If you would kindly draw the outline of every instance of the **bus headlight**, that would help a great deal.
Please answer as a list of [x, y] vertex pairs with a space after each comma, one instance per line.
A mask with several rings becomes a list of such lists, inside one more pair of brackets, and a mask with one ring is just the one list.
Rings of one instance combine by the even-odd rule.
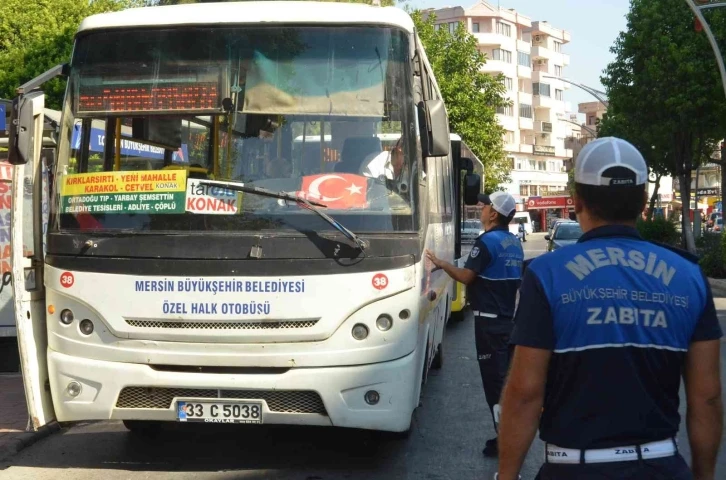
[[392, 326], [393, 321], [391, 317], [386, 314], [382, 314], [377, 318], [376, 322], [376, 326], [379, 330], [384, 332], [389, 330]]
[[69, 325], [73, 322], [74, 318], [74, 316], [71, 310], [67, 309], [63, 309], [60, 313], [60, 319], [61, 323], [65, 325]]
[[357, 340], [362, 340], [366, 339], [369, 333], [368, 328], [364, 325], [359, 323], [359, 324], [354, 325], [353, 329], [352, 330], [352, 336]]
[[94, 327], [93, 322], [87, 319], [85, 319], [80, 322], [79, 326], [81, 333], [85, 335], [89, 335], [93, 333]]

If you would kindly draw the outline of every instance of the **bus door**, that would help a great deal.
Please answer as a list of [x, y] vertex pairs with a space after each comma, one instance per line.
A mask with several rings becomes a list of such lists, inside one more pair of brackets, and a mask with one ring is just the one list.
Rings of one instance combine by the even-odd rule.
[[[44, 94], [39, 90], [15, 98], [12, 106], [10, 132], [8, 140], [8, 160], [14, 165], [11, 216], [11, 234], [12, 282], [21, 371], [23, 378], [30, 423], [35, 430], [55, 420], [55, 416], [48, 379], [46, 314], [45, 309], [45, 291], [43, 277], [44, 255], [43, 229], [44, 217], [43, 204], [47, 204], [47, 189], [44, 196], [43, 164], [41, 160], [44, 120]], [[60, 312], [49, 312], [56, 315]]]

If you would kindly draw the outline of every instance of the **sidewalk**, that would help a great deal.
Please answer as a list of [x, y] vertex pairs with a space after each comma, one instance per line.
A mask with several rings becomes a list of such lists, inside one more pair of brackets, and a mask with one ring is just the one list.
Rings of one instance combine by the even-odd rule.
[[0, 374], [0, 461], [4, 461], [26, 447], [43, 437], [59, 429], [56, 424], [47, 428], [41, 428], [38, 432], [26, 431], [28, 420], [28, 414], [21, 374]]

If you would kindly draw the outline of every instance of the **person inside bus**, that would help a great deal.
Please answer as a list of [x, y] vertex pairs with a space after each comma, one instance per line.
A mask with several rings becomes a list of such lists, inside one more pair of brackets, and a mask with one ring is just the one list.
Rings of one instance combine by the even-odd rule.
[[402, 194], [408, 193], [408, 185], [410, 174], [404, 159], [402, 141], [403, 137], [401, 136], [389, 152], [385, 150], [377, 154], [372, 155], [366, 158], [363, 163], [365, 165], [361, 173], [365, 176], [375, 178], [384, 181], [392, 191]]
[[264, 171], [267, 178], [290, 178], [292, 171], [292, 167], [290, 163], [286, 158], [282, 157], [277, 157], [270, 159], [266, 160], [264, 166]]

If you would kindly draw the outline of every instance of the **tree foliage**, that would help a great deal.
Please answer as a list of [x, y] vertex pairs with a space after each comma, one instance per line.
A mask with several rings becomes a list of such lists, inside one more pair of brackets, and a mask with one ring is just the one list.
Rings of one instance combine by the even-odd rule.
[[[213, 3], [229, 1], [241, 1], [239, 0], [146, 0], [146, 4], [149, 6], [175, 5], [180, 4], [205, 3]], [[360, 3], [371, 4], [371, 0], [316, 0], [319, 1], [325, 1], [339, 3]], [[380, 6], [391, 6], [395, 5], [395, 0], [380, 0]]]
[[505, 98], [505, 90], [501, 76], [495, 77], [482, 72], [481, 68], [486, 62], [486, 56], [479, 51], [476, 40], [461, 23], [453, 34], [446, 29], [435, 30], [434, 26], [435, 16], [431, 14], [424, 20], [421, 11], [413, 11], [412, 16], [442, 94], [448, 114], [451, 131], [458, 134], [485, 166], [485, 191], [498, 190], [502, 183], [509, 181], [510, 166], [505, 155], [503, 141], [504, 128], [497, 121], [496, 108], [510, 104]]
[[625, 138], [639, 148], [656, 174], [670, 174], [680, 179], [684, 222], [683, 229], [689, 250], [695, 251], [687, 210], [690, 203], [690, 186], [691, 170], [710, 157], [715, 145], [715, 139], [723, 136], [723, 122], [726, 105], [720, 79], [713, 54], [705, 36], [694, 29], [694, 18], [686, 3], [681, 0], [632, 0], [627, 19], [627, 29], [620, 34], [611, 50], [616, 58], [608, 66], [602, 79], [610, 101], [608, 114], [602, 123], [600, 136], [615, 135]]
[[[58, 64], [68, 62], [72, 51], [73, 38], [83, 18], [94, 14], [142, 5], [141, 0], [0, 0], [0, 98], [13, 98], [17, 87]], [[52, 108], [60, 108], [65, 86], [65, 80], [56, 79], [42, 86], [47, 95], [46, 105]]]

